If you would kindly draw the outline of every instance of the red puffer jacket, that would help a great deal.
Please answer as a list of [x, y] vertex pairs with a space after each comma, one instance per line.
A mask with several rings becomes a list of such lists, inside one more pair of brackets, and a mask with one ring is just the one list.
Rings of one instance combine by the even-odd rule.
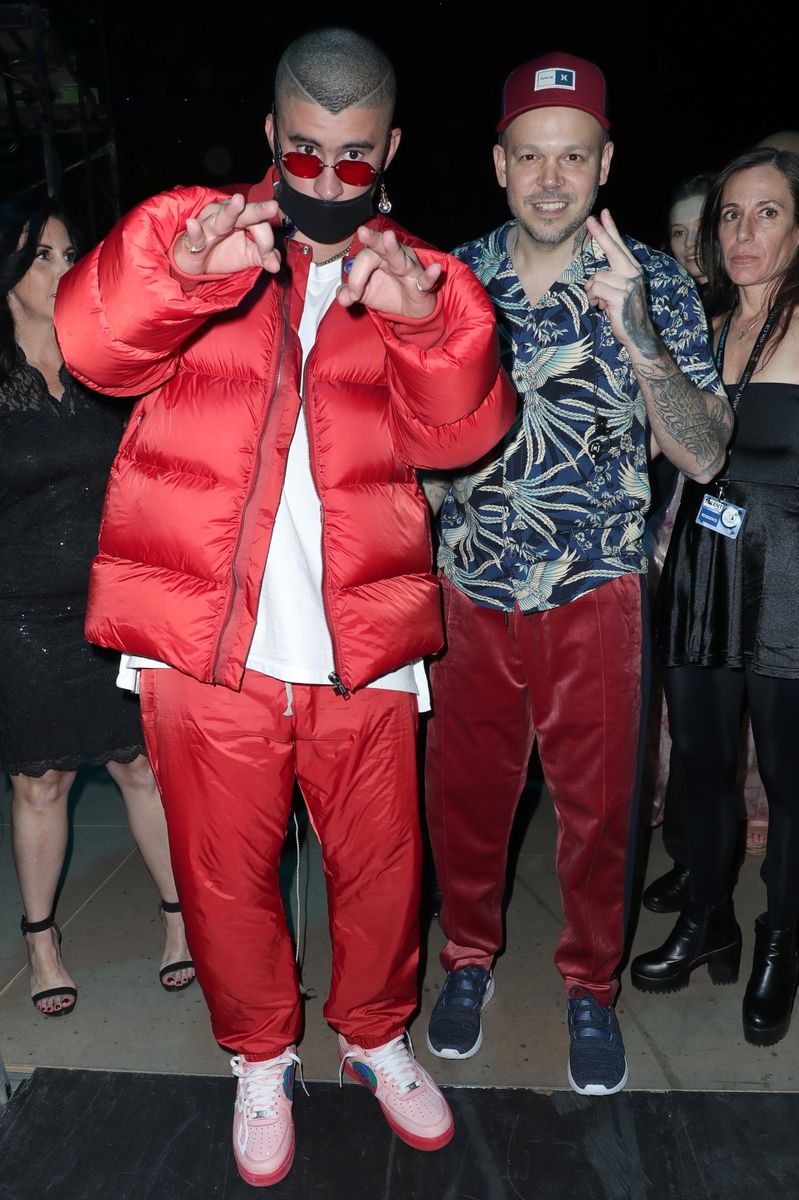
[[[129, 422], [111, 473], [91, 583], [86, 636], [98, 644], [166, 662], [202, 681], [239, 689], [255, 625], [259, 593], [289, 447], [300, 405], [301, 349], [298, 334], [311, 255], [297, 242], [288, 242], [284, 268], [276, 278], [256, 269], [225, 277], [184, 278], [175, 266], [170, 251], [189, 217], [221, 195], [193, 187], [160, 195], [136, 208], [59, 283], [56, 317], [58, 337], [69, 370], [96, 390], [118, 395], [143, 394]], [[453, 468], [473, 462], [496, 443], [512, 421], [516, 396], [500, 369], [492, 305], [467, 267], [420, 244], [383, 217], [370, 224], [396, 230], [424, 262], [444, 258], [446, 275], [433, 316], [421, 323], [331, 304], [305, 366], [304, 395], [312, 468], [323, 511], [324, 599], [338, 676], [351, 689], [441, 647], [440, 589], [432, 573], [428, 513], [412, 468]], [[251, 201], [272, 197], [269, 178], [249, 191]]]

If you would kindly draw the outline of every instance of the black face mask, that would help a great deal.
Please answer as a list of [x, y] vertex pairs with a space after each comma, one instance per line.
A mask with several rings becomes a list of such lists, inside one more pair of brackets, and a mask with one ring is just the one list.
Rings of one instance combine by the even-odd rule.
[[343, 201], [330, 201], [307, 195], [292, 187], [282, 175], [275, 187], [275, 197], [282, 211], [302, 234], [314, 242], [324, 245], [334, 245], [345, 240], [355, 233], [359, 225], [368, 221], [374, 212], [374, 188], [352, 199]]

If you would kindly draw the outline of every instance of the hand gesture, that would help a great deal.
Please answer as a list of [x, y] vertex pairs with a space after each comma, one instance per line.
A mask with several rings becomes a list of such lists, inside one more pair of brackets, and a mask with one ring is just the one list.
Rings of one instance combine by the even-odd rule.
[[176, 266], [185, 274], [195, 276], [212, 274], [221, 275], [230, 274], [256, 266], [274, 274], [280, 269], [280, 253], [275, 249], [274, 230], [269, 220], [277, 215], [279, 205], [274, 201], [247, 203], [243, 195], [236, 193], [228, 200], [207, 205], [196, 218], [188, 218], [183, 236], [178, 239], [173, 252]]
[[337, 295], [339, 303], [346, 308], [358, 302], [381, 312], [411, 317], [423, 318], [431, 314], [435, 306], [433, 291], [442, 271], [441, 264], [435, 263], [423, 268], [416, 255], [410, 247], [402, 245], [392, 230], [381, 232], [363, 226], [358, 229], [358, 236], [364, 247], [352, 261], [346, 281], [339, 289]]
[[604, 209], [601, 214], [601, 222], [592, 216], [587, 217], [586, 228], [607, 257], [608, 267], [597, 272], [587, 281], [585, 289], [590, 303], [608, 314], [613, 332], [618, 341], [630, 351], [636, 349], [648, 355], [657, 343], [656, 334], [649, 315], [644, 277], [640, 265], [624, 243], [608, 210]]

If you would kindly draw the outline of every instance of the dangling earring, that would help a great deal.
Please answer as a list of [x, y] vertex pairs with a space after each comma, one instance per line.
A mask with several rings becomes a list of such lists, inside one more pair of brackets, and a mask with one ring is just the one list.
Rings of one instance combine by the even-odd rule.
[[392, 209], [392, 204], [387, 194], [384, 177], [381, 175], [379, 184], [378, 195], [378, 208], [382, 215], [386, 215], [390, 213]]

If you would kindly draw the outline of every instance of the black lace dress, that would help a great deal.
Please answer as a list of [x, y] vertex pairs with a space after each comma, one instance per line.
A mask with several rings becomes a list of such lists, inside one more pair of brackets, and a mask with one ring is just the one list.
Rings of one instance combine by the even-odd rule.
[[121, 436], [125, 406], [87, 391], [62, 368], [63, 397], [59, 402], [49, 394], [45, 379], [19, 352], [18, 365], [0, 386], [0, 542], [3, 551], [0, 572], [0, 770], [36, 776], [51, 768], [70, 770], [82, 763], [128, 762], [144, 751], [137, 700], [115, 686], [119, 655], [90, 645], [83, 636], [89, 565], [95, 551], [107, 476]]

